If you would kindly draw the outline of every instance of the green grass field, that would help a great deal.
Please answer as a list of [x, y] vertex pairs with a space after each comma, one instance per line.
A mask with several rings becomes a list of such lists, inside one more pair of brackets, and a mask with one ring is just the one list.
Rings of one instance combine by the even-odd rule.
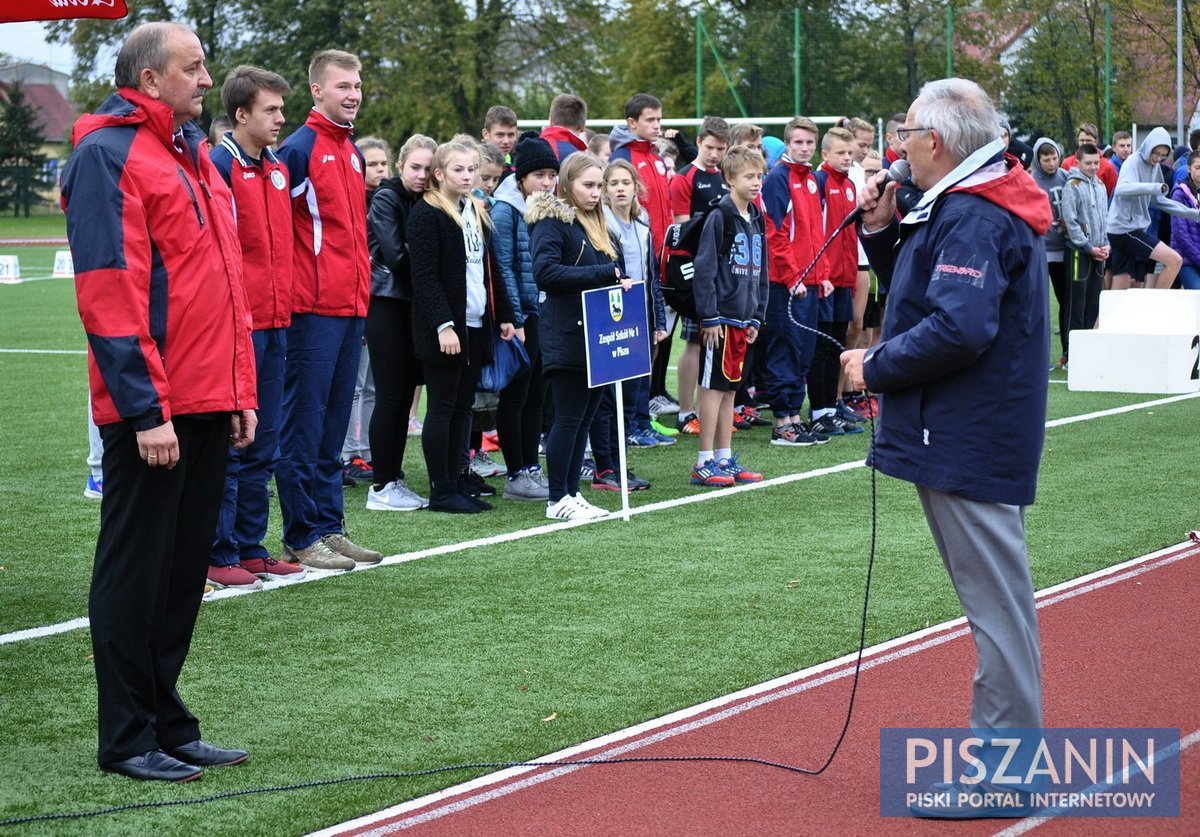
[[[465, 762], [527, 759], [849, 652], [856, 647], [870, 530], [870, 473], [861, 468], [831, 474], [599, 523], [205, 604], [180, 687], [211, 741], [254, 751], [245, 767], [209, 771], [201, 782], [183, 786], [141, 784], [102, 774], [95, 767], [95, 689], [87, 630], [0, 645], [0, 818], [201, 796], [293, 782]], [[84, 499], [86, 362], [69, 279], [0, 286], [0, 349], [79, 351], [79, 355], [0, 352], [0, 518], [6, 549], [0, 559], [0, 634], [84, 617], [99, 503]], [[1179, 541], [1197, 522], [1191, 463], [1200, 458], [1198, 401], [1186, 400], [1049, 429], [1037, 503], [1028, 513], [1031, 558], [1036, 586], [1045, 587]], [[299, 834], [465, 780], [469, 773], [412, 780], [377, 780], [25, 827], [32, 834]], [[879, 548], [867, 636], [874, 643], [961, 615], [909, 485], [879, 478]], [[356, 540], [390, 553], [402, 553], [546, 524], [540, 505], [499, 501], [494, 512], [464, 519], [421, 512], [391, 515], [366, 512], [364, 486], [347, 491], [347, 523]], [[735, 435], [744, 461], [770, 478], [861, 460], [868, 446], [864, 437], [839, 439], [817, 450], [771, 448], [765, 429]], [[630, 452], [632, 467], [655, 486], [633, 497], [635, 506], [701, 493], [685, 483], [697, 442], [687, 439], [671, 448]], [[1054, 372], [1048, 417], [1059, 418], [1154, 400], [1148, 396], [1071, 393]], [[412, 442], [406, 462], [414, 486], [425, 481], [418, 443]], [[803, 722], [828, 724], [831, 745], [841, 718]], [[616, 509], [618, 499], [606, 493], [594, 501]], [[21, 265], [45, 258], [27, 247]], [[278, 514], [268, 544], [278, 545]]]

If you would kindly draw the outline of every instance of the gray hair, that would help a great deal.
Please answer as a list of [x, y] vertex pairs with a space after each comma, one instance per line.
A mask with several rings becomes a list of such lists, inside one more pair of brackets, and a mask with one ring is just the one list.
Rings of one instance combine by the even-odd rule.
[[167, 40], [172, 31], [182, 30], [194, 35], [195, 31], [187, 25], [171, 21], [157, 21], [142, 24], [136, 27], [125, 40], [121, 47], [116, 60], [114, 78], [116, 86], [138, 88], [141, 70], [148, 68], [158, 73], [164, 73], [172, 56]]
[[926, 83], [921, 89], [916, 101], [915, 117], [919, 126], [937, 131], [945, 145], [948, 153], [956, 162], [960, 162], [982, 147], [1000, 137], [1000, 118], [990, 98], [975, 82], [960, 78], [947, 78]]

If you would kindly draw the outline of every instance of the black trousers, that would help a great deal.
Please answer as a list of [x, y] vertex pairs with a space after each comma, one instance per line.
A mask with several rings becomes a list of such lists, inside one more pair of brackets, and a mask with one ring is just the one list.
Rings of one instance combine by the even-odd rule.
[[99, 735], [98, 760], [102, 763], [122, 760], [159, 747], [172, 748], [200, 738], [199, 726], [175, 688], [188, 651], [201, 600], [222, 498], [229, 428], [227, 415], [207, 417], [174, 417], [173, 424], [180, 446], [180, 460], [174, 469], [150, 468], [138, 454], [135, 432], [127, 422], [101, 427], [105, 487], [89, 602], [89, 609], [98, 695]]
[[526, 318], [524, 325], [526, 338], [524, 346], [531, 360], [531, 367], [526, 374], [517, 377], [500, 393], [496, 417], [496, 427], [508, 474], [512, 475], [522, 469], [538, 464], [538, 450], [542, 427], [542, 417], [546, 388], [541, 362], [539, 320], [536, 314]]
[[557, 369], [548, 372], [549, 392], [554, 404], [554, 417], [546, 442], [547, 473], [549, 484], [549, 501], [556, 502], [565, 495], [578, 493], [581, 467], [592, 422], [606, 387], [588, 388], [586, 373], [582, 371]]
[[431, 484], [457, 479], [462, 469], [462, 453], [470, 432], [475, 391], [482, 363], [485, 339], [489, 339], [482, 328], [468, 327], [466, 331], [465, 345], [461, 348], [467, 357], [464, 364], [427, 364], [425, 368], [425, 386], [427, 410], [422, 431], [422, 447]]
[[403, 461], [406, 450], [408, 426], [415, 388], [424, 382], [423, 366], [414, 353], [412, 335], [411, 302], [387, 297], [372, 296], [365, 326], [365, 333], [376, 390], [376, 400], [369, 427], [369, 435], [375, 484], [382, 485], [403, 477]]
[[[841, 371], [840, 358], [841, 348], [826, 337], [816, 337], [813, 360], [808, 376], [808, 385], [810, 402], [812, 410], [834, 408], [839, 395], [838, 384]], [[849, 321], [821, 321], [818, 325], [818, 330], [844, 346], [846, 344]]]

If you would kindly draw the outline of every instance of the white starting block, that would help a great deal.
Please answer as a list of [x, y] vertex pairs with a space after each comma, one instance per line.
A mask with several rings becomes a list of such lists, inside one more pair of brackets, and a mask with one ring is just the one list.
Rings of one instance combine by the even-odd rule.
[[52, 278], [74, 278], [73, 258], [70, 250], [58, 250], [55, 254], [52, 273]]
[[1097, 330], [1073, 330], [1070, 335], [1069, 390], [1160, 394], [1174, 394], [1200, 391], [1200, 291], [1131, 289], [1122, 291], [1104, 291], [1101, 295]]
[[0, 255], [0, 283], [9, 284], [15, 284], [21, 282], [19, 259], [17, 255]]

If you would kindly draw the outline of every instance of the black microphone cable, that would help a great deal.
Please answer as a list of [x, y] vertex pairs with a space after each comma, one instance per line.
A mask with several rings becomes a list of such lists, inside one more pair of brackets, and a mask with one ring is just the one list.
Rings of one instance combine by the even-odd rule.
[[[845, 718], [831, 750], [819, 767], [811, 768], [745, 755], [628, 756], [547, 761], [538, 760], [465, 762], [404, 771], [379, 771], [355, 775], [228, 791], [195, 798], [138, 802], [90, 810], [55, 812], [0, 820], [0, 827], [42, 822], [84, 819], [128, 811], [196, 805], [241, 797], [387, 779], [410, 779], [461, 771], [544, 767], [548, 768], [669, 763], [719, 763], [760, 766], [808, 776], [820, 776], [830, 767], [841, 748], [850, 728], [858, 690], [865, 647], [872, 577], [877, 547], [877, 473], [873, 464], [876, 429], [874, 408], [868, 410], [870, 436], [868, 461], [871, 512], [870, 543], [864, 587], [858, 642]], [[846, 348], [833, 337], [796, 320], [792, 310], [792, 297], [787, 307], [787, 315], [792, 324], [831, 342], [842, 352]], [[801, 275], [801, 281], [811, 272], [824, 252], [843, 229], [839, 229], [825, 243]]]

